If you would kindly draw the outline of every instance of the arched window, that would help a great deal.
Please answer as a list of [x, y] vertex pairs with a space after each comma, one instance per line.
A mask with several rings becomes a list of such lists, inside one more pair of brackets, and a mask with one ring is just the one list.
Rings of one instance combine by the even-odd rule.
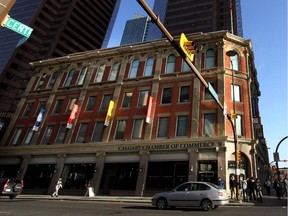
[[215, 53], [213, 49], [209, 49], [206, 51], [206, 55], [205, 68], [208, 68], [215, 67]]
[[87, 71], [88, 68], [87, 67], [83, 67], [80, 72], [77, 82], [77, 85], [83, 85], [84, 81]]
[[144, 76], [151, 76], [152, 74], [153, 67], [154, 61], [155, 60], [151, 57], [147, 59], [146, 62], [144, 73]]
[[105, 68], [105, 64], [104, 64], [100, 66], [97, 72], [97, 74], [95, 80], [96, 83], [103, 81], [102, 80]]
[[130, 69], [129, 78], [135, 78], [137, 74], [139, 63], [139, 59], [138, 61], [137, 59], [133, 61]]
[[66, 82], [65, 80], [64, 87], [67, 87], [71, 85], [71, 82], [74, 75], [75, 70], [72, 68], [67, 75]]
[[239, 65], [238, 54], [237, 54], [233, 56], [230, 56], [230, 69], [237, 70], [239, 70]]
[[119, 67], [119, 63], [114, 63], [111, 70], [108, 80], [108, 81], [112, 81], [116, 80]]
[[175, 69], [175, 64], [176, 58], [174, 54], [172, 54], [168, 56], [166, 67], [166, 73], [174, 73]]

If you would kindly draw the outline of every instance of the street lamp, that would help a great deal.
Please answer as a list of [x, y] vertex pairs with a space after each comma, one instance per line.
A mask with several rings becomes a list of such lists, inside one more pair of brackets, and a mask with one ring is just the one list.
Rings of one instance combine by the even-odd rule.
[[[235, 51], [231, 50], [226, 52], [226, 55], [229, 56], [231, 65], [232, 75], [232, 88], [233, 106], [233, 115], [228, 116], [228, 118], [231, 124], [233, 132], [234, 139], [235, 157], [235, 163], [236, 187], [236, 197], [238, 201], [239, 199], [239, 179], [240, 181], [239, 174], [240, 176], [239, 165], [237, 155], [237, 145], [238, 139], [237, 141], [236, 126], [236, 117], [237, 117], [235, 113], [235, 94], [234, 81], [234, 77], [233, 62], [230, 57], [237, 56], [237, 54]], [[231, 120], [233, 117], [233, 123], [232, 120]]]

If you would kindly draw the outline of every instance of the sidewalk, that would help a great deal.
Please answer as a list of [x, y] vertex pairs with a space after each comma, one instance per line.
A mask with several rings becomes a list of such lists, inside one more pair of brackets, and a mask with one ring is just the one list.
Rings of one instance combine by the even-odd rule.
[[[52, 197], [49, 195], [20, 195], [15, 199], [19, 198], [24, 199], [35, 199], [40, 200], [38, 199], [51, 200], [61, 200], [82, 201], [100, 201], [111, 202], [142, 203], [151, 203], [151, 197], [135, 197], [113, 196], [95, 196], [91, 197], [85, 196], [74, 196], [60, 195], [57, 197]], [[263, 203], [260, 203], [255, 200], [253, 200], [250, 202], [244, 202], [232, 200], [231, 199], [228, 205], [231, 206], [286, 206], [287, 208], [287, 198], [286, 198], [277, 199], [277, 197], [271, 196], [263, 196]]]

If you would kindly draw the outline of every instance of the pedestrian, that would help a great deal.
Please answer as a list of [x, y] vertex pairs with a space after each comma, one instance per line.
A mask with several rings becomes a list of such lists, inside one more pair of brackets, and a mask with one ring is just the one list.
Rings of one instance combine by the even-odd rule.
[[256, 188], [256, 193], [257, 201], [263, 203], [263, 198], [262, 200], [263, 195], [262, 194], [262, 184], [258, 178], [257, 178], [255, 182]]
[[246, 178], [248, 179], [244, 179], [242, 182], [242, 186], [243, 198], [243, 202], [249, 202], [248, 191], [248, 180], [250, 179]]
[[267, 178], [265, 182], [266, 191], [268, 196], [270, 196], [271, 190], [270, 192], [271, 182], [269, 178]]
[[235, 186], [236, 188], [236, 183], [234, 175], [231, 175], [229, 182], [229, 184], [231, 195], [231, 199], [232, 199], [236, 198], [236, 194], [235, 189], [236, 189]]
[[287, 174], [284, 180], [285, 190], [285, 196], [287, 199], [288, 195], [288, 183]]
[[220, 188], [224, 188], [224, 183], [222, 179], [221, 178], [220, 176], [218, 179], [218, 185]]
[[56, 197], [54, 196], [58, 197], [58, 192], [61, 187], [62, 189], [62, 179], [60, 178], [57, 183], [55, 187], [55, 191], [54, 192], [51, 196], [52, 197]]
[[280, 199], [281, 196], [280, 185], [279, 181], [277, 176], [276, 176], [273, 183], [273, 186], [276, 192], [277, 199]]
[[256, 201], [256, 196], [255, 191], [256, 187], [256, 183], [253, 177], [251, 177], [248, 183], [249, 197], [251, 201], [253, 196], [254, 201], [255, 199]]

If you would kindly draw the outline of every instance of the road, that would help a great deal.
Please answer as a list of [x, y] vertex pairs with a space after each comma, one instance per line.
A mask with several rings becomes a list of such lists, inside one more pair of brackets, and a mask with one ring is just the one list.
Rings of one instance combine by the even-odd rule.
[[207, 215], [212, 216], [241, 216], [245, 215], [262, 216], [269, 216], [273, 215], [282, 216], [287, 216], [287, 208], [280, 206], [230, 206], [220, 207], [217, 209], [210, 212], [205, 212], [199, 209], [187, 208], [177, 208], [173, 210], [158, 210], [147, 203], [142, 204], [138, 203], [105, 202], [101, 201], [80, 201], [58, 200], [45, 200], [25, 199], [17, 198], [12, 200], [6, 199], [0, 199], [0, 216], [80, 216], [109, 216], [113, 215], [126, 216], [156, 216], [154, 215], [161, 216], [183, 216], [187, 215], [192, 216], [203, 216]]

